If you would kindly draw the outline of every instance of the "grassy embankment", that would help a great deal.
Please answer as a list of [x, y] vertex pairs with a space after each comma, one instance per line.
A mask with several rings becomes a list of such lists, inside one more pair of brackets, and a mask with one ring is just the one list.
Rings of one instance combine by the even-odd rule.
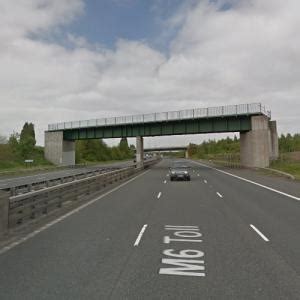
[[271, 162], [270, 168], [274, 169], [288, 173], [292, 175], [297, 179], [300, 180], [300, 161], [296, 160], [284, 159], [280, 159], [276, 161]]
[[[34, 162], [29, 164], [25, 164], [24, 159], [19, 158], [13, 152], [11, 148], [8, 144], [0, 144], [0, 176], [13, 176], [25, 174], [34, 174], [42, 171], [44, 172], [58, 170], [63, 168], [54, 165], [48, 161], [44, 157], [44, 148], [42, 147], [36, 146], [34, 152], [30, 157]], [[123, 161], [129, 160], [129, 158], [116, 160], [114, 159], [89, 161], [84, 159], [80, 160], [77, 165], [82, 166], [90, 165], [105, 164], [110, 164], [118, 162]]]
[[[287, 173], [294, 176], [296, 179], [300, 180], [300, 160], [298, 160], [294, 159], [287, 154], [281, 154], [279, 159], [275, 161], [271, 162], [270, 166], [269, 168]], [[232, 167], [240, 167], [240, 164], [239, 155], [235, 154], [229, 155], [231, 154], [226, 154], [228, 155], [206, 155], [201, 158], [204, 160], [210, 161], [216, 164], [221, 166]], [[265, 173], [270, 173], [266, 171]]]
[[44, 159], [44, 152], [42, 147], [35, 147], [34, 153], [30, 157], [34, 162], [30, 166], [24, 162], [24, 160], [18, 157], [13, 152], [11, 148], [8, 144], [0, 144], [0, 175], [8, 175], [6, 174], [12, 175], [21, 173], [26, 172], [34, 172], [39, 170], [52, 169], [58, 168], [52, 164]]

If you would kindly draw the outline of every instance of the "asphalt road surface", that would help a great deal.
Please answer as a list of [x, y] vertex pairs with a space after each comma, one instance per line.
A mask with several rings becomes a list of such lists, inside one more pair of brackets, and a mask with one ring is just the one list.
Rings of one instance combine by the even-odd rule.
[[[216, 170], [192, 163], [192, 180], [188, 182], [170, 182], [167, 175], [170, 161], [164, 160], [159, 164], [100, 197], [76, 212], [49, 224], [3, 251], [0, 255], [0, 299], [183, 299], [300, 299], [300, 199], [294, 195], [291, 188], [289, 194], [276, 189], [272, 190]], [[296, 190], [299, 184], [294, 185]]]
[[67, 168], [62, 170], [56, 171], [51, 171], [37, 174], [10, 178], [2, 179], [0, 181], [0, 189], [4, 189], [22, 185], [32, 184], [38, 181], [42, 181], [51, 180], [67, 176], [72, 176], [97, 169], [102, 168], [104, 169], [112, 167], [124, 167], [132, 165], [134, 163], [131, 161], [126, 161], [124, 162], [116, 162], [116, 163], [100, 165], [84, 167], [76, 168]]

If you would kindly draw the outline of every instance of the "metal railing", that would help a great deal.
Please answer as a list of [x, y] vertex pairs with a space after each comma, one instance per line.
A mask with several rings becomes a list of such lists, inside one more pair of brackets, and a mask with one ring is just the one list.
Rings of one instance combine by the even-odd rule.
[[253, 103], [249, 104], [244, 104], [224, 106], [217, 107], [201, 108], [177, 111], [154, 113], [129, 116], [114, 117], [97, 119], [57, 123], [48, 125], [48, 130], [52, 131], [79, 128], [122, 125], [154, 122], [161, 121], [170, 121], [190, 119], [208, 118], [213, 117], [223, 116], [263, 114], [271, 118], [271, 112], [267, 110], [261, 103]]
[[[131, 176], [145, 168], [149, 167], [157, 163], [161, 159], [154, 159], [145, 162], [143, 168], [137, 168], [136, 165], [113, 171], [101, 174], [97, 174], [93, 176], [62, 183], [58, 185], [47, 187], [22, 194], [11, 196], [9, 190], [4, 191], [0, 191], [0, 216], [3, 215], [7, 220], [7, 228], [2, 228], [0, 223], [0, 235], [8, 229], [12, 228], [38, 218], [60, 208], [70, 204], [76, 204], [76, 202], [89, 199], [102, 189], [108, 185]], [[6, 204], [6, 209], [2, 203]], [[6, 214], [3, 210], [7, 209]]]

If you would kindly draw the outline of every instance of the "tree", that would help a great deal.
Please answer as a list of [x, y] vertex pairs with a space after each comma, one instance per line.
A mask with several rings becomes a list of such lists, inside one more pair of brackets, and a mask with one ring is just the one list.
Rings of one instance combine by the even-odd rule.
[[23, 159], [24, 158], [28, 158], [33, 154], [36, 143], [34, 127], [35, 126], [31, 123], [27, 123], [27, 121], [24, 125], [20, 135], [19, 142], [19, 152]]
[[14, 132], [14, 133], [10, 135], [8, 143], [13, 153], [17, 156], [19, 156], [20, 152], [19, 154], [19, 134]]
[[28, 123], [27, 121], [24, 125], [20, 135], [20, 141], [21, 141], [29, 137], [33, 138], [32, 139], [32, 143], [33, 141], [34, 145], [36, 144], [35, 133], [34, 127], [33, 123]]
[[113, 160], [119, 160], [123, 159], [122, 153], [121, 152], [119, 148], [119, 147], [114, 146], [114, 147], [111, 148], [111, 156]]
[[21, 133], [22, 134], [14, 133], [10, 136], [10, 137], [8, 142], [11, 148], [11, 149], [18, 159], [23, 159], [30, 158], [34, 154], [36, 142], [34, 129], [34, 125], [32, 123], [28, 123], [26, 122], [23, 127]]
[[120, 153], [123, 159], [131, 157], [131, 151], [128, 145], [128, 143], [127, 138], [122, 138], [120, 142], [119, 147]]

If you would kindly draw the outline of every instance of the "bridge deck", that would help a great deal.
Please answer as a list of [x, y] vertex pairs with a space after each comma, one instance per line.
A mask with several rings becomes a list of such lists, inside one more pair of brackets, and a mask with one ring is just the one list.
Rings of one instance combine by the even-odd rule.
[[70, 129], [78, 129], [94, 127], [117, 126], [121, 125], [142, 124], [171, 121], [190, 120], [211, 118], [220, 117], [251, 115], [263, 114], [270, 117], [270, 111], [267, 111], [265, 107], [260, 103], [252, 103], [250, 104], [246, 104], [223, 106], [217, 107], [201, 108], [177, 111], [155, 113], [115, 117], [96, 119], [67, 122], [62, 122], [48, 125], [48, 131], [58, 131]]

